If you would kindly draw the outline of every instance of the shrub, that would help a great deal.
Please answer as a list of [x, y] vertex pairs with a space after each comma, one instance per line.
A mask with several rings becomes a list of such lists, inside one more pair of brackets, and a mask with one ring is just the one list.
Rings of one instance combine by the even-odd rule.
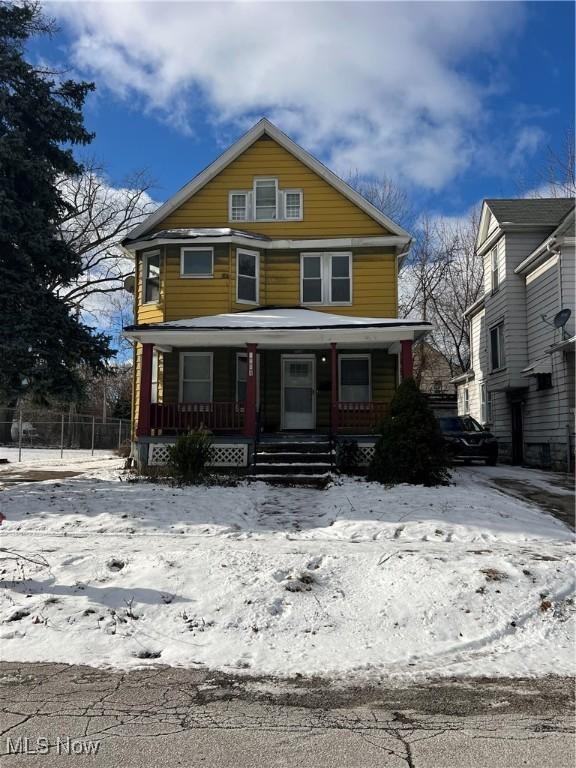
[[336, 465], [339, 471], [348, 474], [352, 474], [358, 470], [361, 457], [359, 448], [357, 442], [353, 440], [344, 440], [337, 443], [336, 452]]
[[408, 483], [429, 486], [448, 484], [450, 476], [448, 472], [449, 461], [437, 420], [429, 406], [427, 399], [420, 391], [412, 378], [403, 381], [398, 388], [392, 401], [389, 414], [382, 424], [369, 471], [369, 478], [386, 484]]
[[178, 437], [174, 446], [170, 446], [168, 450], [168, 466], [176, 478], [182, 482], [197, 482], [204, 476], [206, 466], [212, 457], [213, 451], [211, 434], [207, 430], [199, 429]]
[[116, 455], [122, 458], [128, 458], [131, 454], [131, 440], [126, 438], [115, 450]]

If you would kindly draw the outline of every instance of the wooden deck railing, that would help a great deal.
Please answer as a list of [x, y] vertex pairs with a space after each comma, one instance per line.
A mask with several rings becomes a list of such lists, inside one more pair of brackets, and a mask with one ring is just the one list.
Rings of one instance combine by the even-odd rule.
[[244, 425], [244, 402], [195, 402], [193, 403], [173, 403], [151, 404], [151, 429], [153, 433], [161, 432], [181, 432], [193, 430], [203, 427], [213, 432], [238, 432], [242, 430]]
[[338, 401], [333, 411], [334, 415], [333, 418], [336, 422], [333, 426], [334, 432], [340, 432], [344, 431], [353, 432], [358, 431], [371, 432], [377, 429], [386, 415], [388, 407], [387, 403], [374, 401], [364, 402], [354, 402]]

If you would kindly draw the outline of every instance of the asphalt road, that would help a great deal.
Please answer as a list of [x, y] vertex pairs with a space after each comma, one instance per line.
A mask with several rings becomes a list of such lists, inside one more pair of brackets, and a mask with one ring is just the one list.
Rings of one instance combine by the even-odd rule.
[[384, 684], [363, 688], [341, 689], [319, 681], [276, 681], [222, 676], [200, 671], [153, 667], [127, 673], [57, 664], [0, 664], [0, 768], [82, 766], [104, 768], [147, 768], [182, 766], [189, 768], [290, 768], [297, 765], [313, 768], [494, 768], [574, 768], [573, 681], [559, 678], [532, 680], [462, 680], [430, 681], [405, 687]]

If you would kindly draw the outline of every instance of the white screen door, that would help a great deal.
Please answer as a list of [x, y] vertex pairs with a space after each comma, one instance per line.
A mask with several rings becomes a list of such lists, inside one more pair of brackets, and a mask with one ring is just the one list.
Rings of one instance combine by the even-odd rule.
[[315, 358], [298, 357], [283, 357], [282, 362], [283, 367], [282, 374], [282, 429], [315, 429]]

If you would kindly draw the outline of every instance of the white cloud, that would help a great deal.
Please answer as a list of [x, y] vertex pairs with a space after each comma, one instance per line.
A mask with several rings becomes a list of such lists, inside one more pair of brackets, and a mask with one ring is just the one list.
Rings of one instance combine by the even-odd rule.
[[[73, 32], [72, 65], [123, 99], [192, 134], [199, 109], [219, 129], [245, 127], [264, 113], [342, 174], [354, 168], [361, 173], [387, 174], [431, 190], [442, 188], [473, 162], [486, 112], [485, 103], [491, 88], [470, 74], [470, 64], [480, 57], [499, 55], [499, 44], [518, 29], [523, 15], [522, 6], [512, 3], [298, 3], [150, 3], [97, 3], [79, 2], [50, 7]], [[530, 137], [525, 135], [517, 151], [530, 150]]]

